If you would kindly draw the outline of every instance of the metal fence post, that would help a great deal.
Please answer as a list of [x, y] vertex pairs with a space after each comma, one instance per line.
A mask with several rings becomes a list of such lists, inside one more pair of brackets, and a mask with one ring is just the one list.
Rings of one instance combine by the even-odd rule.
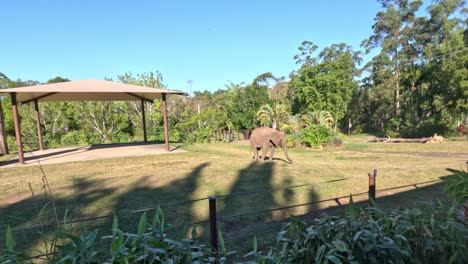
[[209, 196], [209, 213], [210, 233], [210, 240], [213, 251], [216, 253], [218, 252], [218, 237], [217, 230], [218, 232], [217, 223], [216, 202], [216, 197], [214, 196]]
[[376, 196], [376, 182], [377, 170], [374, 169], [374, 171], [368, 174], [369, 180], [368, 188], [370, 189], [368, 191], [369, 195], [369, 204], [372, 204], [371, 199], [375, 202]]

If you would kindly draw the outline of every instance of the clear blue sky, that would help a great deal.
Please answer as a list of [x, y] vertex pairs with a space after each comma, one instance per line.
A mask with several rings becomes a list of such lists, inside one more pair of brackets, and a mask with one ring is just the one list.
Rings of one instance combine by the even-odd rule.
[[344, 42], [357, 48], [362, 40], [370, 35], [374, 17], [381, 6], [374, 0], [270, 1], [221, 1], [138, 1], [90, 1], [14, 0], [2, 2], [0, 6], [0, 23], [2, 30], [0, 42], [0, 70], [11, 79], [29, 79], [43, 82], [58, 75], [72, 80], [113, 78], [126, 72], [138, 73], [159, 70], [169, 88], [188, 91], [187, 80], [193, 80], [193, 90], [215, 90], [223, 87], [229, 81], [236, 83], [252, 81], [259, 73], [270, 72], [277, 76], [287, 76], [296, 66], [293, 59], [302, 40], [311, 40], [321, 48], [334, 43]]

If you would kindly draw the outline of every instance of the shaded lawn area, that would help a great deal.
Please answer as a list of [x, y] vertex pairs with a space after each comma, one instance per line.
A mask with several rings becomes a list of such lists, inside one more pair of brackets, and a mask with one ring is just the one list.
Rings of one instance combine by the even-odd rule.
[[[116, 213], [121, 217], [121, 224], [131, 231], [135, 231], [139, 214], [124, 214], [130, 210], [162, 205], [168, 222], [177, 225], [206, 220], [208, 215], [208, 201], [204, 200], [192, 203], [164, 206], [173, 203], [206, 197], [210, 195], [227, 196], [218, 198], [218, 210], [220, 218], [295, 204], [299, 204], [368, 191], [367, 173], [374, 168], [378, 170], [377, 189], [382, 189], [442, 178], [453, 174], [446, 169], [460, 170], [465, 168], [468, 157], [468, 141], [452, 141], [442, 144], [403, 143], [399, 144], [379, 143], [366, 143], [364, 137], [347, 138], [343, 147], [324, 150], [298, 149], [289, 151], [293, 165], [277, 159], [273, 162], [251, 162], [249, 144], [235, 143], [220, 143], [182, 146], [188, 153], [123, 158], [39, 166], [30, 166], [11, 168], [0, 168], [0, 232], [4, 233], [7, 224], [16, 230], [36, 225], [45, 226], [64, 219], [65, 211], [68, 219], [83, 218]], [[225, 236], [233, 241], [237, 234], [267, 233], [262, 228], [266, 222], [280, 223], [291, 214], [299, 215], [338, 205], [332, 201], [240, 218], [233, 218], [219, 223], [226, 232]], [[379, 206], [389, 208], [410, 206], [419, 201], [429, 201], [435, 199], [446, 199], [442, 191], [442, 183], [420, 188], [409, 187], [399, 190], [393, 190], [383, 193], [394, 197], [380, 200]], [[45, 246], [39, 244], [39, 237], [50, 237], [51, 229], [37, 228], [27, 232], [16, 232], [15, 236], [23, 248], [36, 248]], [[110, 217], [74, 225], [75, 229], [100, 227], [103, 235], [110, 232]], [[206, 224], [199, 224], [198, 232], [206, 235]], [[285, 156], [278, 150], [275, 156], [281, 160]], [[436, 155], [419, 155], [422, 153], [439, 153]]]

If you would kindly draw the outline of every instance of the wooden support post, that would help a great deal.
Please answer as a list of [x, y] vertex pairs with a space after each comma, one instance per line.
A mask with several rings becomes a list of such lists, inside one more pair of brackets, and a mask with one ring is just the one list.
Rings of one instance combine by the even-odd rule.
[[169, 141], [169, 132], [167, 116], [167, 108], [166, 95], [164, 92], [162, 95], [162, 109], [163, 113], [164, 129], [164, 133], [166, 149], [169, 151], [170, 150]]
[[216, 197], [214, 196], [209, 196], [209, 213], [210, 233], [210, 242], [213, 250], [216, 254], [218, 251], [218, 232], [217, 223], [216, 202]]
[[147, 135], [146, 126], [145, 109], [145, 103], [144, 99], [141, 99], [142, 119], [143, 129], [144, 143], [147, 143]]
[[40, 114], [39, 109], [38, 100], [34, 100], [34, 104], [35, 112], [36, 122], [38, 137], [39, 144], [39, 148], [42, 152], [44, 149], [43, 140], [41, 127], [40, 120]]
[[369, 192], [368, 190], [369, 196], [369, 204], [373, 205], [372, 204], [374, 201], [375, 203], [376, 195], [376, 182], [377, 170], [374, 170], [374, 171], [368, 174], [369, 180]]
[[15, 130], [16, 141], [18, 150], [18, 154], [19, 162], [20, 164], [24, 164], [24, 160], [23, 147], [21, 138], [20, 125], [20, 120], [18, 111], [16, 93], [11, 93], [12, 110], [13, 114], [13, 118]]

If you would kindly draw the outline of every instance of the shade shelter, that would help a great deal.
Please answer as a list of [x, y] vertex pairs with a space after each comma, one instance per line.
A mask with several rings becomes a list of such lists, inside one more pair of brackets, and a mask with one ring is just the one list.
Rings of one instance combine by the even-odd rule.
[[18, 110], [18, 104], [34, 103], [40, 150], [44, 150], [40, 125], [39, 102], [70, 101], [141, 101], [142, 109], [142, 117], [144, 136], [144, 141], [147, 142], [145, 113], [144, 108], [145, 101], [152, 103], [157, 99], [162, 99], [162, 109], [164, 125], [165, 146], [169, 151], [169, 131], [167, 119], [167, 95], [173, 94], [178, 95], [188, 95], [185, 93], [177, 91], [158, 89], [141, 86], [101, 80], [82, 80], [78, 81], [74, 81], [41, 85], [6, 89], [0, 90], [0, 96], [5, 96], [9, 95], [11, 98], [14, 123], [16, 140], [18, 148], [19, 163], [24, 164], [24, 159], [20, 128], [20, 122]]

